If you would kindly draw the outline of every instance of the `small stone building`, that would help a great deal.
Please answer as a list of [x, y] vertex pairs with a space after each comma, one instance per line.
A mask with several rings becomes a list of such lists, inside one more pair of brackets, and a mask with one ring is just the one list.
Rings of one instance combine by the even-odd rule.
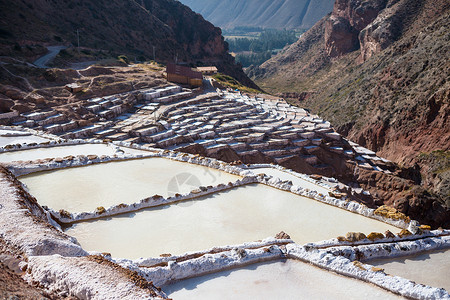
[[65, 89], [72, 93], [77, 93], [83, 90], [82, 86], [81, 86], [76, 83], [70, 83], [72, 84], [67, 84], [65, 85]]
[[167, 78], [168, 81], [181, 84], [184, 84], [196, 87], [202, 86], [203, 74], [200, 72], [195, 71], [189, 67], [177, 65], [172, 63], [168, 63], [166, 68]]
[[204, 75], [212, 75], [217, 74], [218, 70], [217, 67], [213, 66], [208, 66], [204, 67], [197, 67], [197, 71], [202, 73]]

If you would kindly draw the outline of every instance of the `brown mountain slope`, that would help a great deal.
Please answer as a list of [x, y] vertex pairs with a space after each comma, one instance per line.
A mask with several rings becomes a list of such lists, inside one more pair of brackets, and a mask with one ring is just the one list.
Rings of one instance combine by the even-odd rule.
[[[320, 21], [296, 43], [258, 68], [249, 70], [249, 74], [262, 88], [272, 92], [284, 93], [297, 105], [308, 108], [328, 120], [341, 132], [356, 142], [405, 167], [404, 177], [413, 179], [429, 192], [431, 196], [450, 207], [450, 82], [450, 23], [449, 2], [442, 0], [434, 1], [404, 0], [396, 1], [374, 0], [369, 1], [337, 0], [333, 13]], [[406, 206], [403, 200], [393, 204], [399, 207]]]
[[177, 57], [178, 61], [197, 64], [215, 64], [223, 71], [251, 85], [252, 84], [227, 52], [227, 45], [221, 35], [222, 31], [176, 0], [88, 0], [72, 1], [56, 0], [52, 1], [40, 0], [24, 0], [14, 1], [0, 0], [0, 56], [29, 57], [29, 61], [46, 52], [41, 46], [40, 51], [32, 51], [37, 45], [78, 45], [78, 30], [80, 45], [87, 48], [104, 50], [112, 55], [124, 54], [141, 59], [153, 59], [154, 49], [156, 60], [163, 62], [174, 61]]
[[239, 26], [244, 26], [270, 28], [303, 28], [308, 29], [326, 14], [332, 10], [333, 4], [333, 0], [266, 0], [182, 0], [180, 1], [205, 17], [205, 18], [221, 28], [233, 28]]

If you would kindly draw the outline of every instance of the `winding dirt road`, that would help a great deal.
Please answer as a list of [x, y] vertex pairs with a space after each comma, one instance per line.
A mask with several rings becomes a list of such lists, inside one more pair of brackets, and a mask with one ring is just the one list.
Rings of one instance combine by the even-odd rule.
[[50, 52], [36, 60], [34, 63], [35, 66], [41, 68], [48, 68], [47, 63], [56, 57], [61, 50], [67, 48], [67, 46], [50, 46], [46, 48], [49, 50], [49, 51]]

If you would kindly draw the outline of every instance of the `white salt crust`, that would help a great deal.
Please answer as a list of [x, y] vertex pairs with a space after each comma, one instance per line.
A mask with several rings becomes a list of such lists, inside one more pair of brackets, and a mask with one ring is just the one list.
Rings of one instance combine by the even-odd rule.
[[306, 244], [308, 247], [315, 248], [326, 248], [348, 246], [371, 245], [377, 244], [399, 242], [404, 241], [408, 241], [420, 239], [437, 237], [450, 235], [450, 230], [441, 229], [429, 231], [427, 230], [421, 233], [413, 234], [401, 237], [396, 235], [392, 238], [386, 238], [386, 237], [372, 241], [367, 238], [359, 241], [350, 242], [348, 241], [339, 241], [337, 238]]
[[193, 252], [188, 252], [180, 255], [164, 256], [153, 258], [141, 258], [132, 260], [128, 259], [113, 259], [114, 262], [122, 264], [132, 265], [136, 265], [139, 267], [146, 267], [148, 268], [156, 266], [163, 263], [167, 263], [170, 261], [188, 260], [193, 257], [199, 257], [206, 254], [217, 253], [243, 248], [244, 249], [252, 249], [265, 247], [275, 245], [284, 245], [290, 243], [295, 243], [290, 239], [279, 239], [270, 237], [263, 240], [256, 242], [247, 242], [242, 244], [236, 245], [230, 245], [218, 247], [214, 247], [209, 249]]
[[[211, 248], [204, 251], [188, 253], [182, 255], [169, 257], [141, 259], [135, 260], [119, 259], [111, 260], [122, 266], [137, 272], [142, 276], [156, 285], [161, 286], [175, 281], [217, 272], [229, 269], [236, 268], [256, 263], [284, 258], [285, 254], [284, 248], [286, 244], [293, 243], [292, 240], [279, 240], [272, 238], [267, 238], [260, 242], [245, 243], [241, 245], [218, 247]], [[162, 263], [166, 266], [155, 266]]]
[[129, 279], [119, 271], [109, 266], [92, 261], [85, 257], [65, 257], [58, 255], [40, 256], [29, 257], [26, 266], [28, 271], [24, 277], [30, 284], [37, 283], [48, 290], [61, 295], [71, 295], [81, 299], [103, 300], [104, 299], [166, 299], [165, 294], [155, 289], [152, 289], [157, 296], [151, 296], [150, 291], [138, 287]]
[[[286, 173], [300, 178], [312, 184], [314, 184], [322, 187], [326, 189], [333, 190], [338, 182], [335, 178], [330, 178], [323, 176], [322, 177], [323, 180], [315, 180], [313, 179], [309, 176], [305, 174], [299, 173], [292, 170], [284, 167], [280, 165], [268, 164], [254, 164], [247, 166], [243, 166], [244, 169], [253, 170], [253, 169], [264, 168], [270, 168], [281, 171]], [[330, 184], [333, 183], [335, 184]]]
[[394, 242], [387, 242], [371, 244], [350, 246], [334, 246], [326, 249], [327, 251], [336, 255], [344, 256], [352, 260], [370, 261], [371, 259], [386, 258], [391, 258], [414, 255], [419, 253], [450, 248], [450, 233], [448, 230], [446, 235], [424, 236], [419, 239], [413, 240], [398, 240]]

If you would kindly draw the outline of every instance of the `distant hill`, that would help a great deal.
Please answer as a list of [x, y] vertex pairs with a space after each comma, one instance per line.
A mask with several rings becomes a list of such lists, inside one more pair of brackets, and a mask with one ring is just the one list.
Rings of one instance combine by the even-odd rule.
[[[77, 30], [81, 46], [93, 49], [101, 49], [113, 54], [123, 54], [143, 60], [152, 59], [155, 48], [156, 60], [161, 62], [174, 61], [177, 56], [179, 62], [214, 64], [222, 71], [237, 78], [247, 84], [252, 84], [227, 52], [228, 48], [221, 34], [221, 30], [205, 20], [186, 6], [175, 0], [80, 0], [76, 1], [56, 0], [51, 1], [41, 0], [24, 0], [18, 1], [0, 0], [0, 56], [25, 57], [39, 56], [44, 51], [43, 45], [78, 45]], [[39, 51], [33, 53], [36, 44], [41, 45]]]
[[[450, 21], [450, 2], [446, 0], [370, 0], [366, 1], [350, 0], [337, 0], [332, 14], [325, 17], [288, 48], [259, 67], [248, 70], [248, 74], [263, 89], [290, 98], [291, 103], [307, 108], [330, 121], [340, 133], [361, 145], [368, 147], [379, 155], [404, 166], [405, 172], [401, 175], [412, 179], [424, 188], [410, 191], [400, 190], [398, 196], [387, 203], [395, 206], [408, 215], [422, 218], [426, 211], [432, 212], [428, 223], [439, 218], [450, 227]], [[368, 186], [386, 187], [391, 190], [397, 187], [377, 179], [368, 179]]]
[[297, 28], [301, 28], [306, 29], [311, 27], [324, 16], [332, 11], [334, 0], [181, 0], [182, 3], [189, 6], [195, 11], [203, 15], [205, 19], [222, 28], [233, 28], [239, 26], [245, 26], [269, 28], [286, 28], [290, 29]]

